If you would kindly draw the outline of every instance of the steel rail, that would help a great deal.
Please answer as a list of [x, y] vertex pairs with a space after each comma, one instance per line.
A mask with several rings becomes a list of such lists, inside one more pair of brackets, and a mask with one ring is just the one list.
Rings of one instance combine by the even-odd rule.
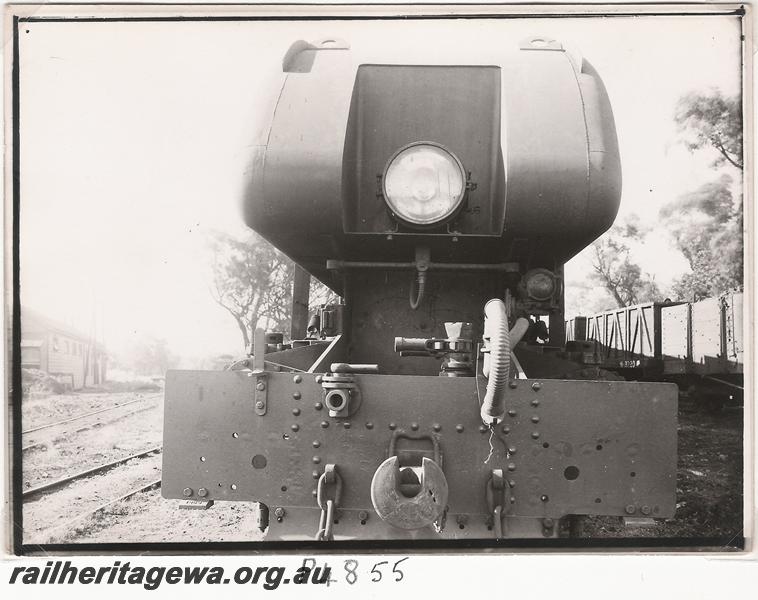
[[117, 503], [128, 499], [135, 495], [159, 488], [160, 488], [163, 480], [159, 479], [138, 488], [136, 488], [116, 498], [108, 501], [100, 505], [94, 509], [80, 514], [73, 518], [48, 530], [48, 532], [69, 527], [81, 520], [95, 515], [109, 507]]
[[[77, 433], [91, 429], [98, 425], [107, 425], [115, 423], [130, 416], [155, 408], [155, 406], [145, 406], [121, 415], [117, 418], [103, 423], [99, 420], [94, 423], [90, 426], [86, 426], [70, 433]], [[26, 451], [36, 447], [45, 446], [48, 440], [41, 440], [22, 447], [22, 452], [26, 452]]]
[[744, 392], [744, 387], [734, 383], [711, 376], [705, 375], [704, 379], [710, 380], [724, 385], [730, 387], [738, 389]]
[[101, 409], [52, 423], [40, 426], [21, 432], [23, 435], [64, 424], [93, 415], [102, 413], [145, 400], [155, 399], [163, 394], [156, 394], [152, 396], [146, 396], [129, 401], [124, 403]]
[[79, 472], [67, 477], [59, 479], [55, 481], [32, 488], [23, 492], [21, 497], [25, 500], [52, 490], [66, 485], [71, 482], [93, 474], [105, 472], [115, 467], [134, 459], [143, 458], [151, 454], [162, 451], [162, 446], [159, 446], [101, 465]]

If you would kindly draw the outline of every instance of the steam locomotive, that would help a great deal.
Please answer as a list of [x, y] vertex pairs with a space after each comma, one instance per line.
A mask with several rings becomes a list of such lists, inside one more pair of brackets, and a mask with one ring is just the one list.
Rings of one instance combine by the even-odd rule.
[[[357, 61], [346, 43], [336, 39], [295, 43], [283, 60], [284, 83], [277, 100], [266, 145], [254, 169], [244, 203], [247, 224], [297, 263], [292, 340], [257, 330], [253, 352], [226, 371], [168, 371], [166, 385], [162, 494], [173, 499], [259, 502], [265, 540], [420, 539], [497, 539], [559, 536], [561, 520], [572, 515], [608, 515], [635, 519], [673, 516], [675, 505], [677, 390], [673, 384], [624, 382], [574, 360], [564, 347], [563, 265], [611, 226], [618, 209], [622, 181], [617, 139], [609, 98], [595, 69], [552, 39], [531, 36], [494, 61], [480, 64], [404, 64], [377, 55], [375, 61]], [[323, 306], [308, 320], [307, 276], [312, 275], [338, 293], [341, 302]]]

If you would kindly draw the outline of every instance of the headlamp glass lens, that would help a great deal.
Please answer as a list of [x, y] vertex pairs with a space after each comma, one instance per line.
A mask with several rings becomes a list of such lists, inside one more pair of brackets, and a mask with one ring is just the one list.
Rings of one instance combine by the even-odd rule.
[[397, 154], [387, 167], [384, 178], [384, 190], [386, 200], [391, 210], [400, 218], [412, 224], [429, 225], [442, 221], [456, 211], [462, 201], [465, 189], [465, 176], [461, 163], [450, 153], [441, 147], [421, 143], [406, 148]]

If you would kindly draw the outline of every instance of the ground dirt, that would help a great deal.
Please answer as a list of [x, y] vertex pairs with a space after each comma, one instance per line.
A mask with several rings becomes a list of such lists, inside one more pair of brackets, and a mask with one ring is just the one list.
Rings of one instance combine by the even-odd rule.
[[[123, 494], [160, 478], [160, 457], [159, 453], [73, 483], [50, 494], [24, 502], [24, 542], [35, 544], [57, 542], [80, 543], [254, 541], [261, 539], [256, 505], [251, 503], [219, 503], [208, 510], [179, 509], [181, 501], [162, 499], [159, 489], [137, 494], [127, 500], [116, 502], [95, 515], [77, 519], [80, 515]], [[625, 528], [618, 518], [588, 517], [574, 523], [574, 534], [584, 538], [644, 537], [649, 538], [728, 538], [742, 534], [742, 409], [731, 408], [716, 416], [685, 408], [679, 414], [678, 441], [677, 509], [674, 519], [659, 519], [650, 527]], [[23, 453], [22, 468], [26, 489], [160, 445], [162, 440], [162, 395], [145, 391], [144, 401], [104, 413], [96, 419], [75, 420], [71, 425], [40, 431], [48, 437], [39, 441], [28, 434], [32, 447]], [[25, 399], [23, 408], [24, 430], [138, 398], [137, 393], [72, 394]]]
[[88, 394], [51, 396], [47, 405], [43, 399], [30, 400], [22, 412], [22, 427], [26, 431], [105, 408], [117, 406], [115, 409], [22, 435], [22, 468], [24, 489], [28, 489], [160, 445], [162, 437], [162, 394], [127, 394]]

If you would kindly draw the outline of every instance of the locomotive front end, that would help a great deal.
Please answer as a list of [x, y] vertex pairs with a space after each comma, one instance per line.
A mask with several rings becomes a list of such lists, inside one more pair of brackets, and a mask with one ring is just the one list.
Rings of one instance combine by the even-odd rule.
[[[574, 362], [564, 350], [563, 264], [611, 226], [620, 200], [620, 169], [617, 140], [609, 100], [597, 73], [587, 62], [569, 55], [557, 41], [534, 37], [482, 64], [395, 64], [381, 55], [358, 61], [346, 43], [336, 40], [295, 44], [283, 61], [284, 77], [265, 148], [251, 178], [245, 205], [247, 223], [309, 273], [340, 294], [341, 302], [319, 308], [308, 324], [294, 319], [291, 342], [273, 347], [258, 330], [252, 354], [224, 372], [170, 371], [167, 376], [162, 490], [165, 498], [259, 501], [265, 540], [424, 539], [555, 537], [565, 517], [591, 514], [635, 518], [672, 517], [675, 505], [677, 391], [674, 385], [616, 381], [610, 375]], [[308, 303], [295, 292], [294, 304]]]

